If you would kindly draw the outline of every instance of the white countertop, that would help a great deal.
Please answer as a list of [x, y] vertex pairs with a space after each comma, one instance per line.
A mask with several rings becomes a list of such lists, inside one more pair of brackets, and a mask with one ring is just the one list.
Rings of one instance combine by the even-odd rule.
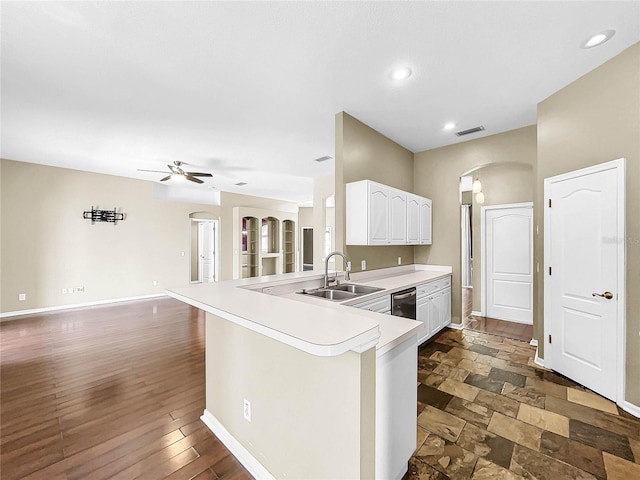
[[[262, 334], [309, 353], [320, 356], [335, 356], [350, 350], [362, 352], [375, 345], [377, 356], [382, 355], [423, 327], [422, 323], [409, 319], [376, 313], [348, 306], [443, 277], [451, 275], [451, 267], [420, 265], [411, 265], [352, 274], [351, 283], [380, 287], [385, 290], [346, 301], [339, 302], [293, 293], [302, 281], [312, 285], [301, 288], [312, 288], [320, 285], [324, 273], [318, 271], [294, 273], [212, 283], [192, 285], [170, 289], [165, 292], [172, 297]], [[274, 292], [279, 294], [262, 293], [263, 289]]]

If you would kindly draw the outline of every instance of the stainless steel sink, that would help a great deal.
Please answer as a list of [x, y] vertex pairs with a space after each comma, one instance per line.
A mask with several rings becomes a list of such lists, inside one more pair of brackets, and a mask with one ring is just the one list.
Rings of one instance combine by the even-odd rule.
[[305, 293], [308, 295], [323, 298], [330, 300], [337, 301], [345, 300], [357, 297], [356, 294], [344, 291], [332, 289], [319, 289], [303, 292], [297, 292], [300, 293]]
[[358, 295], [363, 295], [372, 293], [384, 290], [383, 288], [374, 287], [362, 285], [352, 284], [343, 284], [329, 287], [329, 289], [339, 291], [343, 291], [351, 293]]
[[334, 301], [341, 301], [355, 298], [359, 296], [383, 290], [382, 288], [353, 284], [344, 284], [310, 290], [303, 290], [296, 293], [318, 297]]

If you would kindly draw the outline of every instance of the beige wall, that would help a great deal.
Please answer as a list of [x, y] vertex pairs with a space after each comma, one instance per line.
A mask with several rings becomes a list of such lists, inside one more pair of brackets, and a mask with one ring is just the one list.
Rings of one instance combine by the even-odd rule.
[[388, 246], [374, 247], [345, 245], [345, 183], [367, 179], [409, 192], [414, 192], [413, 177], [413, 153], [346, 113], [341, 112], [336, 115], [335, 183], [336, 187], [336, 248], [344, 252], [351, 261], [353, 271], [360, 271], [361, 260], [366, 260], [368, 270], [393, 266], [397, 266], [397, 258], [402, 256], [402, 264], [414, 264], [414, 251], [412, 246]]
[[[1, 159], [2, 177], [1, 191], [2, 203], [2, 274], [1, 312], [6, 312], [97, 301], [160, 293], [167, 287], [188, 283], [190, 268], [190, 212], [205, 211], [218, 215], [218, 207], [156, 200], [152, 197], [152, 183], [119, 177], [11, 161]], [[116, 208], [126, 214], [126, 219], [116, 224], [98, 223], [93, 225], [82, 217], [83, 212], [93, 207], [104, 209]], [[62, 288], [84, 286], [84, 292], [62, 295]], [[18, 302], [18, 293], [27, 293], [26, 301]]]
[[[1, 251], [1, 282], [0, 313], [48, 307], [70, 305], [161, 293], [167, 288], [186, 284], [190, 281], [191, 258], [191, 213], [196, 212], [209, 218], [220, 218], [220, 271], [222, 279], [231, 279], [233, 266], [232, 247], [233, 206], [244, 205], [288, 211], [297, 211], [297, 205], [280, 201], [242, 195], [222, 194], [222, 207], [154, 199], [152, 182], [0, 159]], [[117, 208], [126, 214], [126, 219], [116, 225], [103, 223], [92, 224], [82, 218], [82, 211], [90, 210], [92, 206], [103, 209]], [[62, 295], [62, 288], [83, 286], [86, 291]], [[27, 295], [27, 301], [18, 301], [19, 292]]]
[[481, 231], [481, 207], [486, 206], [528, 202], [533, 202], [534, 178], [532, 164], [496, 164], [484, 167], [474, 171], [473, 176], [481, 181], [483, 192], [485, 196], [485, 202], [482, 206], [473, 200], [472, 213], [473, 259], [473, 311], [481, 312], [481, 280], [482, 276], [481, 261], [482, 242]]
[[314, 211], [313, 207], [300, 207], [298, 213], [299, 227], [313, 227], [313, 211]]
[[[322, 357], [311, 355], [207, 313], [206, 338], [206, 407], [240, 443], [276, 477], [298, 479], [307, 478], [352, 479], [374, 477], [375, 405], [375, 349], [371, 349], [361, 355], [351, 352], [334, 357]], [[243, 417], [243, 399], [251, 401], [252, 419], [249, 423]]]
[[326, 219], [325, 202], [327, 198], [334, 194], [335, 190], [334, 175], [327, 175], [329, 176], [318, 177], [314, 179], [314, 189], [313, 230], [313, 247], [314, 269], [324, 269], [324, 234], [326, 223]]
[[[531, 126], [503, 133], [464, 142], [415, 154], [414, 173], [414, 190], [416, 194], [433, 199], [433, 245], [414, 247], [416, 263], [447, 265], [453, 266], [452, 289], [452, 321], [459, 324], [461, 315], [461, 296], [460, 271], [461, 267], [460, 242], [460, 206], [459, 183], [460, 176], [471, 171], [484, 167], [489, 171], [488, 165], [511, 165], [504, 173], [512, 178], [518, 170], [529, 171], [536, 162], [536, 126]], [[487, 197], [490, 202], [490, 195], [496, 198], [498, 194], [491, 181], [487, 177]]]
[[[543, 204], [543, 180], [549, 177], [622, 157], [626, 158], [626, 233], [627, 239], [626, 300], [627, 343], [626, 367], [626, 400], [640, 406], [640, 344], [638, 334], [640, 330], [640, 128], [640, 43], [637, 43], [601, 66], [577, 80], [545, 100], [538, 105], [538, 159], [536, 179], [536, 207]], [[541, 340], [543, 336], [543, 274], [536, 277], [538, 322], [536, 326], [536, 338]], [[535, 248], [535, 261], [543, 265], [543, 208], [535, 208], [535, 221], [540, 229]], [[540, 354], [544, 354], [544, 341], [539, 341]]]

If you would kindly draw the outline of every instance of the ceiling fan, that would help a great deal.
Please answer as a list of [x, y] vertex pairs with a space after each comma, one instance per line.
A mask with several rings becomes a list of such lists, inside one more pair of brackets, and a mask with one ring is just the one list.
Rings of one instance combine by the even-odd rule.
[[[170, 171], [170, 174], [159, 180], [162, 181], [166, 181], [170, 179], [181, 181], [185, 179], [200, 184], [205, 183], [200, 179], [195, 177], [212, 177], [213, 175], [209, 173], [199, 172], [187, 172], [182, 169], [182, 165], [186, 165], [181, 161], [174, 161], [172, 165], [167, 165]], [[163, 171], [150, 170], [138, 169], [138, 171], [146, 172], [161, 173], [168, 173]]]

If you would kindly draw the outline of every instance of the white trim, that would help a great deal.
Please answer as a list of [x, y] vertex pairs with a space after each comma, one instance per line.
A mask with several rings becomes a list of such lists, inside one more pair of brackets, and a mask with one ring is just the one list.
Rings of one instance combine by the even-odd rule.
[[[534, 214], [533, 209], [534, 207], [533, 202], [520, 202], [522, 203], [504, 204], [485, 206], [481, 206], [480, 210], [481, 212], [481, 228], [480, 239], [481, 243], [480, 247], [481, 259], [481, 288], [480, 292], [481, 300], [481, 311], [480, 316], [486, 316], [487, 309], [486, 300], [486, 242], [486, 231], [485, 227], [486, 219], [486, 211], [490, 210], [518, 208], [532, 208], [532, 219]], [[533, 243], [534, 239], [532, 230], [531, 248], [533, 249]], [[533, 324], [533, 322], [519, 322], [515, 321], [516, 323]], [[533, 262], [533, 250], [530, 255]], [[533, 297], [532, 300], [532, 306], [533, 304]]]
[[1, 319], [19, 316], [50, 312], [71, 309], [93, 306], [115, 303], [139, 300], [142, 300], [168, 296], [164, 293], [160, 293], [158, 294], [152, 294], [137, 296], [103, 300], [75, 304], [56, 306], [46, 307], [1, 313], [0, 314], [0, 321], [6, 321]]
[[[537, 347], [538, 345], [538, 340], [534, 338], [532, 338], [530, 342], [529, 342], [531, 346], [533, 346]], [[537, 355], [537, 350], [536, 353]]]
[[256, 479], [276, 479], [273, 475], [222, 425], [212, 413], [205, 409], [203, 414], [200, 418], [205, 424], [228, 449], [236, 458], [249, 472]]
[[464, 328], [463, 324], [461, 323], [449, 323], [451, 324], [447, 325], [449, 328], [457, 330], [463, 330]]
[[471, 315], [478, 316], [485, 316], [481, 313], [483, 312], [473, 311], [472, 310]]
[[627, 412], [635, 416], [636, 417], [640, 418], [640, 406], [638, 406], [627, 401], [624, 401], [620, 406]]
[[548, 275], [544, 274], [551, 262], [551, 253], [550, 249], [551, 237], [550, 219], [544, 206], [548, 204], [552, 184], [574, 178], [613, 169], [617, 171], [618, 207], [618, 216], [617, 220], [618, 230], [617, 235], [622, 241], [618, 242], [618, 302], [617, 329], [618, 327], [616, 370], [617, 374], [616, 383], [616, 403], [623, 408], [626, 403], [624, 399], [626, 388], [625, 383], [626, 361], [625, 341], [626, 337], [626, 241], [626, 222], [625, 157], [544, 179], [544, 202], [542, 208], [544, 208], [544, 267], [543, 271], [544, 279], [544, 323], [543, 321], [545, 344], [545, 360], [546, 368], [553, 369], [553, 348], [548, 342], [548, 336], [551, 331], [551, 305], [549, 301], [551, 293], [551, 284]]
[[538, 349], [536, 346], [536, 350], [534, 359], [534, 363], [539, 366], [544, 368], [548, 368], [547, 367], [545, 364], [545, 359], [539, 357], [538, 353]]

